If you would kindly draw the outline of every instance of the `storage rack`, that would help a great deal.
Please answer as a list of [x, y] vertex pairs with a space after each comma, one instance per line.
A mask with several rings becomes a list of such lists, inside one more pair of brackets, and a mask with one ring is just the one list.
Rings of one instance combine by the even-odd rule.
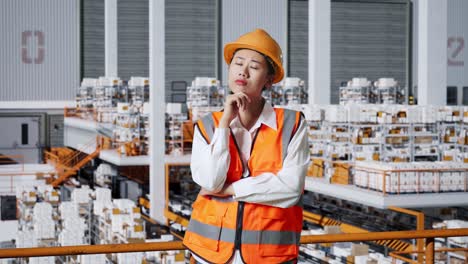
[[438, 149], [440, 140], [438, 130], [438, 123], [411, 123], [412, 131], [412, 161], [439, 161], [440, 159], [439, 151]]
[[[390, 106], [380, 105], [365, 105], [357, 106], [353, 105], [343, 106], [330, 105], [317, 107], [324, 110], [324, 118], [320, 118], [312, 114], [317, 111], [306, 106], [285, 106], [285, 107], [303, 111], [309, 124], [309, 144], [312, 161], [308, 171], [309, 176], [320, 177], [324, 174], [330, 179], [334, 173], [333, 162], [339, 161], [349, 162], [350, 175], [353, 175], [352, 164], [357, 161], [415, 162], [434, 161], [468, 161], [468, 139], [466, 141], [468, 113], [465, 122], [461, 117], [465, 115], [458, 107], [413, 106], [395, 105]], [[348, 152], [347, 147], [352, 148]]]
[[94, 118], [93, 115], [93, 103], [94, 87], [97, 86], [98, 80], [96, 79], [88, 78], [84, 78], [82, 81], [81, 86], [78, 88], [76, 96], [76, 107], [81, 110], [80, 113], [80, 117], [83, 119], [91, 120]]
[[138, 109], [138, 112], [143, 113], [143, 106], [144, 104], [149, 102], [149, 80], [148, 78], [140, 77], [131, 77], [128, 83], [128, 96], [129, 98], [128, 102], [132, 105]]
[[352, 161], [375, 160], [380, 160], [380, 156], [382, 152], [382, 129], [381, 125], [373, 123], [365, 124], [352, 123], [350, 126], [351, 127], [352, 141], [353, 145], [352, 150]]
[[192, 205], [196, 198], [200, 189], [198, 185], [194, 183], [191, 176], [190, 165], [188, 164], [181, 163], [179, 164], [166, 164], [166, 207], [164, 213], [168, 220], [167, 224], [170, 228], [171, 233], [177, 237], [183, 238], [184, 233], [191, 215]]
[[187, 121], [187, 115], [182, 112], [182, 105], [174, 103], [168, 103], [166, 109], [166, 154], [175, 155], [184, 155], [184, 122]]
[[114, 131], [114, 140], [118, 148], [119, 153], [123, 155], [130, 156], [135, 156], [140, 155], [140, 116], [130, 104], [126, 103], [119, 103], [118, 106], [117, 116]]
[[219, 81], [214, 78], [204, 77], [197, 77], [192, 81], [192, 85], [187, 87], [187, 104], [188, 108], [197, 107], [218, 106], [222, 106], [224, 102], [225, 93], [225, 89], [221, 86]]
[[140, 145], [140, 154], [143, 155], [148, 155], [149, 153], [149, 146], [150, 130], [149, 109], [149, 103], [144, 103], [143, 106], [143, 113], [140, 114], [139, 119], [139, 131], [140, 139], [139, 137]]
[[374, 84], [374, 88], [377, 95], [377, 99], [376, 103], [383, 104], [405, 104], [405, 96], [404, 89], [397, 84], [399, 83], [392, 78], [379, 78]]
[[340, 105], [348, 105], [359, 104], [363, 105], [368, 104], [404, 104], [406, 99], [404, 89], [398, 85], [398, 82], [392, 78], [380, 78], [372, 84], [367, 78], [356, 77], [351, 80], [343, 83], [339, 88]]
[[372, 87], [371, 82], [366, 79], [368, 78], [354, 78], [347, 82], [343, 85], [339, 87], [339, 91], [340, 105], [357, 104], [370, 104], [376, 102], [376, 96], [374, 87]]
[[287, 105], [294, 105], [303, 104], [307, 103], [308, 98], [308, 94], [306, 90], [305, 89], [305, 85], [304, 81], [298, 78], [292, 77], [286, 77], [281, 83], [282, 91], [283, 89], [284, 103]]

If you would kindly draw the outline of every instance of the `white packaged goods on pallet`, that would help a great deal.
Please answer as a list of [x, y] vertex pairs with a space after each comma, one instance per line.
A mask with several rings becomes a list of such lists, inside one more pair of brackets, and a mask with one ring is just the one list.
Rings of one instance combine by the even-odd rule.
[[161, 241], [172, 241], [174, 240], [174, 236], [170, 234], [162, 234], [160, 238]]
[[144, 253], [140, 252], [135, 252], [131, 253], [117, 253], [117, 259], [118, 263], [133, 264], [141, 264], [143, 260], [144, 257]]
[[104, 202], [98, 201], [94, 201], [93, 204], [93, 213], [98, 216], [103, 217], [101, 218], [107, 219], [109, 218], [112, 211], [113, 205], [111, 201]]
[[[333, 105], [324, 107], [325, 119], [321, 121], [308, 119], [309, 129], [309, 145], [312, 156], [325, 158], [325, 168], [333, 166], [330, 162], [338, 160], [354, 162], [360, 160], [372, 160], [390, 162], [426, 162], [445, 161], [468, 162], [468, 126], [461, 122], [460, 116], [468, 118], [468, 112], [461, 112], [468, 108], [441, 106], [376, 105], [353, 105], [339, 106]], [[442, 186], [443, 191], [455, 191], [447, 186]], [[413, 190], [412, 186], [404, 186], [408, 189], [406, 192]], [[426, 186], [419, 186], [425, 190], [433, 189]], [[306, 106], [305, 112], [311, 111]], [[334, 170], [326, 170], [327, 174]], [[351, 151], [346, 150], [350, 147]]]
[[146, 233], [143, 225], [141, 224], [134, 224], [134, 225], [127, 227], [126, 233], [126, 237], [136, 239], [140, 239], [144, 240], [146, 237]]
[[325, 121], [337, 123], [348, 122], [348, 115], [347, 108], [340, 106], [330, 105], [326, 107], [325, 112]]
[[122, 81], [121, 81], [119, 77], [108, 77], [101, 76], [98, 80], [98, 85], [105, 87], [111, 87], [115, 85], [120, 85]]
[[133, 220], [130, 215], [126, 214], [112, 214], [111, 217], [111, 228], [112, 232], [119, 233], [123, 235], [125, 235], [125, 229], [124, 231], [125, 226], [128, 226], [132, 224], [133, 222]]
[[339, 257], [345, 257], [345, 258], [350, 255], [351, 255], [351, 249], [352, 243], [334, 243], [331, 249], [331, 252], [334, 256]]
[[458, 122], [462, 120], [462, 115], [461, 111], [462, 109], [461, 107], [453, 106], [442, 106], [438, 108], [438, 111], [437, 120], [441, 122]]
[[191, 86], [187, 87], [187, 105], [189, 108], [201, 106], [222, 106], [223, 104], [225, 93], [225, 89], [221, 86], [219, 81], [214, 78], [204, 77], [196, 77], [192, 82]]
[[36, 189], [32, 186], [17, 186], [16, 189], [16, 198], [24, 202], [36, 202], [37, 200], [37, 196]]
[[360, 256], [354, 256], [354, 263], [357, 264], [367, 264], [369, 259], [369, 256], [367, 255], [364, 255]]
[[413, 119], [412, 122], [419, 123], [417, 122], [424, 123], [433, 123], [437, 122], [437, 108], [434, 106], [425, 106], [423, 107], [415, 107], [415, 110], [417, 109], [417, 111], [415, 111], [419, 116], [416, 116], [414, 121]]
[[111, 204], [111, 190], [107, 188], [96, 188], [95, 191], [95, 201], [102, 202], [110, 202]]
[[379, 110], [380, 112], [380, 107], [377, 105], [373, 106], [367, 105], [348, 105], [346, 109], [347, 109], [348, 113], [348, 121], [354, 123], [377, 123], [377, 118]]
[[178, 223], [174, 223], [170, 225], [171, 229], [173, 229], [179, 232], [183, 232], [187, 229], [185, 227]]
[[303, 112], [306, 120], [311, 121], [323, 121], [325, 112], [320, 106], [312, 106], [304, 105], [303, 108]]
[[80, 264], [92, 264], [103, 263], [107, 263], [106, 259], [107, 260], [105, 255], [104, 254], [101, 254], [97, 255], [79, 255]]
[[299, 78], [295, 77], [286, 77], [279, 85], [281, 86], [283, 91], [284, 99], [285, 104], [290, 105], [298, 105], [307, 103], [307, 97], [308, 97], [307, 93], [305, 89], [305, 85], [304, 81]]
[[46, 202], [39, 202], [41, 203], [36, 203], [34, 206], [33, 212], [33, 216], [35, 219], [38, 218], [44, 218], [51, 219], [52, 217], [52, 206], [50, 203]]
[[44, 195], [44, 193], [48, 192], [52, 192], [54, 190], [52, 186], [50, 185], [41, 185], [36, 187], [38, 193], [42, 195]]
[[[447, 229], [467, 228], [468, 228], [468, 221], [458, 220], [445, 220], [444, 222], [446, 225]], [[451, 241], [465, 247], [468, 245], [468, 236], [464, 236], [466, 237], [453, 237], [447, 238]]]
[[54, 202], [58, 202], [59, 200], [59, 192], [56, 190], [50, 185], [38, 185], [37, 187], [36, 185], [37, 194], [39, 194], [45, 201]]
[[74, 218], [67, 218], [63, 220], [62, 225], [63, 229], [80, 231], [80, 232], [85, 230], [87, 227], [85, 223], [85, 219], [84, 218], [76, 217]]
[[[78, 89], [76, 97], [76, 104], [77, 108], [84, 109], [93, 107], [93, 103], [94, 87], [98, 86], [98, 79], [86, 78], [84, 78], [81, 83], [81, 85]], [[81, 117], [85, 119], [91, 119], [92, 117], [91, 112], [83, 112]]]
[[145, 77], [131, 77], [128, 83], [128, 92], [130, 103], [137, 108], [140, 113], [144, 113], [144, 109], [142, 109], [142, 105], [149, 100], [149, 79]]
[[34, 231], [32, 230], [18, 230], [16, 236], [16, 247], [18, 248], [22, 248], [37, 247], [37, 238]]
[[84, 230], [74, 230], [66, 229], [61, 231], [58, 237], [59, 244], [62, 246], [82, 245], [84, 245], [85, 244], [83, 240], [84, 235]]
[[137, 206], [136, 205], [132, 200], [126, 199], [114, 199], [113, 202], [114, 206], [119, 209], [122, 213], [130, 214], [131, 213], [133, 208]]
[[[387, 193], [408, 193], [431, 192], [465, 191], [465, 185], [468, 180], [464, 172], [468, 168], [468, 164], [459, 162], [421, 162], [399, 163], [369, 162], [370, 161], [356, 161], [354, 180], [354, 185], [361, 187], [379, 191], [383, 191], [383, 187]], [[384, 181], [385, 176], [385, 187], [383, 186]]]
[[55, 232], [55, 223], [51, 218], [41, 217], [35, 217], [34, 220], [34, 232], [37, 239], [52, 239], [56, 237]]
[[90, 195], [92, 192], [92, 190], [86, 185], [84, 185], [80, 188], [74, 188], [71, 194], [71, 201], [76, 203], [79, 204], [88, 203], [91, 199]]
[[372, 86], [370, 81], [365, 78], [354, 78], [349, 81], [340, 87], [339, 86], [339, 91], [340, 105], [359, 104], [364, 104], [375, 103], [376, 95], [375, 97], [374, 89]]
[[55, 264], [55, 257], [32, 257], [34, 258], [29, 258], [29, 264]]
[[79, 217], [79, 211], [78, 206], [75, 202], [67, 201], [65, 202], [61, 202], [59, 206], [59, 211], [62, 219], [72, 218], [77, 217]]

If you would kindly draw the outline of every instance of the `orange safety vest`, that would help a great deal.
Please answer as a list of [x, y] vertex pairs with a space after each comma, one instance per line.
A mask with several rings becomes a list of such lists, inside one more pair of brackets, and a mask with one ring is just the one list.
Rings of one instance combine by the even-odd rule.
[[[297, 258], [303, 218], [302, 211], [302, 196], [297, 204], [288, 208], [282, 208], [259, 204], [235, 201], [231, 198], [225, 198], [211, 197], [199, 195], [194, 203], [190, 222], [185, 234], [183, 243], [194, 254], [210, 263], [227, 263], [232, 257], [235, 250], [239, 249], [244, 263], [294, 263]], [[248, 164], [249, 177], [254, 177], [265, 172], [277, 173], [282, 167], [289, 143], [301, 121], [301, 113], [292, 110], [275, 108], [277, 123], [277, 130], [261, 124], [252, 144], [251, 154]], [[226, 185], [241, 179], [244, 171], [239, 149], [231, 132], [229, 141], [230, 163], [227, 174]], [[209, 143], [222, 115], [220, 111], [206, 116], [196, 123], [205, 139]]]

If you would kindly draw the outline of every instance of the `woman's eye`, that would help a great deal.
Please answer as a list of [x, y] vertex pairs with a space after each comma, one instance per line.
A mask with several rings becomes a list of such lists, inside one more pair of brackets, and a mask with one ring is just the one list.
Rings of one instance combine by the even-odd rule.
[[235, 65], [242, 66], [242, 63], [237, 63], [239, 62], [235, 63]]
[[259, 67], [252, 66], [249, 68], [257, 70], [258, 68]]

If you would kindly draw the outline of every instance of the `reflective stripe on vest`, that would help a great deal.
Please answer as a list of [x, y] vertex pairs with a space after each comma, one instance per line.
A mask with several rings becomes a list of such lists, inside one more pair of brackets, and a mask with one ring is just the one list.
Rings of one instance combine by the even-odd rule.
[[[242, 244], [260, 244], [283, 245], [299, 245], [300, 239], [300, 233], [289, 231], [276, 231], [264, 230], [260, 231], [242, 230]], [[193, 219], [189, 222], [188, 230], [199, 235], [213, 240], [217, 240], [232, 243], [234, 243], [235, 239], [235, 229], [223, 228], [211, 225], [205, 224]]]
[[214, 123], [213, 119], [211, 115], [205, 115], [202, 119], [201, 117], [201, 121], [203, 124], [204, 130], [205, 130], [208, 142], [212, 142], [211, 141], [213, 137], [215, 126], [214, 128]]
[[292, 137], [294, 128], [296, 123], [296, 112], [288, 109], [284, 109], [283, 125], [282, 142], [282, 160], [284, 161], [285, 157], [287, 156], [287, 152], [288, 146]]

